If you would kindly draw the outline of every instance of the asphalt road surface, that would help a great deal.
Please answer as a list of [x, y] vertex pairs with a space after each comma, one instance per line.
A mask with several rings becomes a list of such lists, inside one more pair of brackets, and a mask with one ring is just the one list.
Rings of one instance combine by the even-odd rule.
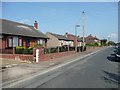
[[108, 47], [110, 48], [107, 48], [98, 52], [97, 53], [85, 58], [74, 62], [64, 66], [51, 71], [46, 73], [42, 75], [40, 75], [31, 80], [29, 80], [20, 84], [14, 87], [29, 88], [118, 88], [119, 80], [120, 76], [118, 74], [118, 62], [114, 61], [116, 60], [113, 53], [114, 53], [113, 50], [115, 48], [111, 47]]
[[[118, 82], [120, 78], [118, 78], [118, 62], [114, 62], [115, 59], [112, 53], [113, 53], [113, 48], [108, 48], [110, 49], [103, 50], [102, 52], [98, 52], [97, 54], [90, 57], [86, 58], [81, 61], [78, 62], [72, 65], [76, 65], [75, 66], [63, 73], [53, 79], [52, 79], [40, 86], [38, 87], [43, 88], [62, 88], [60, 87], [65, 88], [69, 88], [67, 87], [72, 88], [118, 88]], [[84, 64], [81, 64], [82, 63]]]

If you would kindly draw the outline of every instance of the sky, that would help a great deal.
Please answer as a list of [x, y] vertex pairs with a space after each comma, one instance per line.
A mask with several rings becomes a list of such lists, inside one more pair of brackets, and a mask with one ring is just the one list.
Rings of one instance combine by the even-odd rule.
[[2, 0], [0, 1], [9, 2], [118, 2], [120, 0]]
[[94, 35], [92, 36], [96, 36], [101, 39], [107, 38], [106, 39], [110, 38], [110, 40], [114, 40], [116, 43], [118, 40], [118, 3], [116, 2], [2, 2], [2, 18], [14, 21], [31, 25], [33, 25], [35, 20], [37, 21], [39, 26], [39, 30], [44, 33], [49, 32], [51, 32], [59, 34], [64, 34], [67, 32], [73, 34], [75, 34], [75, 25], [79, 24], [81, 28], [77, 28], [77, 34], [81, 36], [82, 36], [82, 11], [85, 11], [85, 16], [84, 14], [85, 20], [85, 36], [87, 36], [90, 34]]
[[[120, 42], [120, 25], [118, 25], [118, 37], [118, 42]], [[118, 17], [120, 17], [120, 3], [119, 1], [118, 8]], [[120, 18], [118, 18], [118, 24], [120, 23]]]

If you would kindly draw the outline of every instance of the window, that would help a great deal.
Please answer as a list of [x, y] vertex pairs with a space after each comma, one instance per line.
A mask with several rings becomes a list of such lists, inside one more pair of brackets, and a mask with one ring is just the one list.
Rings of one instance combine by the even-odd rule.
[[22, 46], [22, 38], [19, 38], [18, 42], [18, 46]]
[[39, 44], [40, 42], [38, 39], [37, 43]]
[[19, 46], [18, 45], [18, 38], [19, 37], [15, 36], [13, 38], [13, 47]]
[[3, 37], [0, 33], [0, 39], [4, 38]]
[[43, 44], [43, 40], [41, 39], [40, 38], [37, 42], [37, 43], [42, 45]]
[[43, 40], [40, 40], [40, 44], [43, 44]]
[[9, 37], [8, 42], [8, 47], [12, 47], [13, 45], [13, 38], [11, 37]]

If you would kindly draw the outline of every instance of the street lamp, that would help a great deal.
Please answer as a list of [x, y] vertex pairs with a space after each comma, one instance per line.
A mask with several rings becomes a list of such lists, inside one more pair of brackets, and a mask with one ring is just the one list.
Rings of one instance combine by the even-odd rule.
[[76, 41], [75, 46], [75, 50], [77, 53], [77, 27], [80, 27], [80, 25], [75, 25], [75, 40], [76, 38], [75, 43]]
[[109, 47], [109, 45], [110, 37], [108, 37], [107, 43]]

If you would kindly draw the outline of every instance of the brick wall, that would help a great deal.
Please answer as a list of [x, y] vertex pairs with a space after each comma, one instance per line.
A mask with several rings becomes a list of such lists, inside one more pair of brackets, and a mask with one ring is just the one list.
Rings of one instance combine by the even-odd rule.
[[[16, 60], [14, 59], [19, 60], [24, 60], [22, 61], [26, 60], [33, 61], [34, 60], [35, 62], [34, 57], [33, 55], [29, 55], [15, 54], [2, 54], [1, 53], [0, 58], [5, 58], [12, 59]], [[74, 51], [69, 51], [71, 52], [67, 52], [55, 53], [46, 54], [42, 55], [44, 54], [40, 55], [39, 61], [40, 60], [41, 61], [45, 60], [49, 60], [52, 59], [57, 58], [68, 55], [75, 53]]]
[[[56, 58], [59, 58], [65, 56], [70, 55], [75, 53], [75, 51], [63, 52], [57, 53], [43, 54], [43, 50], [41, 49], [42, 54], [41, 52], [40, 55], [38, 56], [40, 56], [39, 60], [41, 61], [44, 60], [48, 60]], [[33, 61], [34, 60], [35, 62], [35, 49], [33, 55], [29, 55], [19, 54], [0, 54], [0, 58], [4, 58], [13, 59], [19, 60], [17, 59], [22, 60], [26, 60]], [[98, 49], [102, 47], [87, 47], [87, 52], [90, 52]]]
[[0, 49], [5, 49], [5, 45], [6, 47], [5, 42], [5, 38], [1, 39], [0, 40]]
[[48, 60], [61, 57], [64, 56], [70, 55], [75, 53], [75, 51], [68, 51], [70, 52], [65, 52], [55, 53], [45, 54], [43, 59], [42, 57], [42, 60]]
[[2, 54], [1, 53], [0, 58], [4, 58], [8, 59], [6, 58], [11, 59], [15, 59], [24, 60], [22, 61], [27, 60], [31, 60], [29, 61], [33, 60], [34, 56], [33, 58], [33, 55], [28, 55], [16, 54], [12, 55], [14, 54]]

